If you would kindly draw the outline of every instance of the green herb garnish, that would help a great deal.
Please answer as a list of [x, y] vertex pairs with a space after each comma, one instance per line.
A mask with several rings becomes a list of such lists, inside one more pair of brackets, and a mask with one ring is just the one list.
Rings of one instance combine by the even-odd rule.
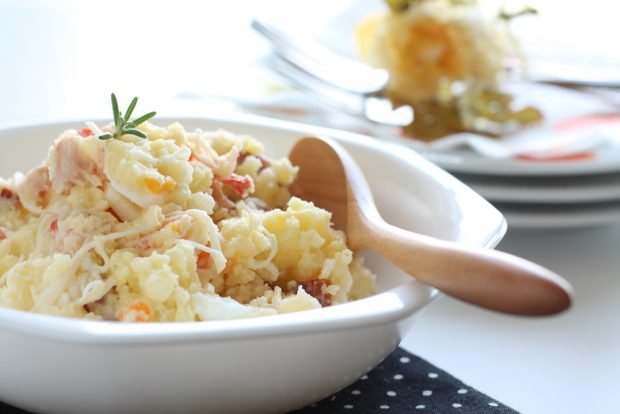
[[141, 116], [133, 120], [129, 120], [137, 103], [138, 98], [134, 97], [123, 115], [119, 109], [117, 98], [113, 92], [111, 98], [115, 129], [114, 133], [106, 133], [99, 135], [99, 139], [106, 140], [113, 138], [118, 138], [123, 135], [133, 135], [142, 138], [146, 138], [146, 134], [135, 128], [139, 125], [150, 119], [156, 115], [156, 112], [151, 112]]
[[[410, 7], [415, 6], [424, 2], [424, 0], [385, 0], [385, 2], [390, 9], [395, 13], [401, 13], [407, 11]], [[476, 5], [478, 2], [478, 0], [450, 0], [449, 2], [452, 6], [467, 5]]]
[[538, 10], [530, 5], [525, 5], [521, 8], [510, 11], [503, 7], [501, 9], [498, 15], [498, 18], [507, 21], [509, 21], [517, 17], [525, 15], [534, 15], [538, 14]]

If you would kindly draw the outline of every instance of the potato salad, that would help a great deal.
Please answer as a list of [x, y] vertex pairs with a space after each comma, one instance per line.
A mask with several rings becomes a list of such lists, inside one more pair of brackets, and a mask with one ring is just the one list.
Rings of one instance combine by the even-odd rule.
[[144, 121], [130, 133], [118, 133], [110, 140], [115, 125], [101, 127], [89, 122], [85, 128], [64, 131], [54, 142], [44, 163], [28, 172], [0, 180], [0, 306], [60, 316], [130, 322], [219, 320], [267, 315], [320, 308], [361, 298], [373, 292], [374, 276], [346, 246], [344, 234], [332, 227], [330, 213], [289, 194], [289, 186], [295, 179], [297, 168], [286, 158], [269, 158], [259, 140], [223, 130], [187, 132], [179, 122], [163, 127]]

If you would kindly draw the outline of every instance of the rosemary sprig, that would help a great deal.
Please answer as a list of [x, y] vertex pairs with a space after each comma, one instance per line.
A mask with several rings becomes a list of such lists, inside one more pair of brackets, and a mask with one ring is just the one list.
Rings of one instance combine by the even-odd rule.
[[123, 135], [133, 135], [142, 138], [146, 138], [146, 134], [135, 128], [139, 125], [150, 119], [156, 115], [156, 112], [150, 112], [133, 120], [129, 120], [137, 104], [138, 98], [134, 97], [123, 115], [119, 109], [117, 98], [113, 92], [111, 98], [115, 129], [114, 133], [105, 133], [97, 137], [102, 140], [106, 140], [114, 138], [118, 138]]
[[[410, 8], [422, 3], [425, 0], [385, 0], [388, 7], [395, 13], [401, 13], [406, 11]], [[473, 5], [477, 4], [478, 0], [450, 0], [449, 2], [451, 6], [468, 5]]]

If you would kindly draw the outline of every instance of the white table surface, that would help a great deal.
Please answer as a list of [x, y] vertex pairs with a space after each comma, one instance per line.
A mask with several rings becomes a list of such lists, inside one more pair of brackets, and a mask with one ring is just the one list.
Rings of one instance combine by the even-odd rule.
[[[0, 126], [52, 118], [86, 119], [109, 115], [109, 93], [115, 91], [127, 100], [137, 94], [141, 99], [137, 112], [158, 109], [161, 113], [190, 111], [194, 114], [209, 110], [202, 100], [187, 99], [188, 92], [197, 96], [237, 94], [256, 80], [245, 75], [246, 63], [266, 52], [265, 44], [250, 32], [247, 23], [255, 15], [276, 19], [297, 19], [299, 28], [311, 33], [327, 21], [350, 7], [350, 1], [289, 2], [281, 1], [194, 2], [179, 0], [173, 2], [119, 1], [96, 2], [27, 0], [19, 1], [0, 0]], [[409, 336], [404, 339], [403, 346], [494, 398], [524, 413], [620, 413], [620, 399], [616, 394], [620, 386], [620, 274], [620, 224], [602, 227], [573, 230], [537, 231], [510, 231], [498, 248], [537, 262], [561, 274], [574, 285], [577, 295], [573, 308], [560, 316], [538, 319], [514, 317], [489, 312], [446, 298], [441, 298], [428, 307]], [[609, 38], [605, 25], [592, 25], [586, 34], [600, 38]], [[560, 27], [576, 24], [564, 15]], [[367, 0], [362, 7], [378, 7], [375, 1]], [[220, 81], [235, 78], [235, 87]]]
[[573, 286], [577, 294], [574, 305], [569, 311], [557, 316], [537, 319], [508, 316], [482, 310], [446, 297], [429, 306], [410, 335], [403, 342], [404, 347], [425, 358], [469, 384], [523, 413], [620, 413], [620, 401], [617, 394], [620, 383], [620, 328], [618, 322], [620, 311], [620, 248], [620, 224], [602, 227], [578, 230], [534, 231], [510, 231], [498, 248], [536, 262], [562, 274]]

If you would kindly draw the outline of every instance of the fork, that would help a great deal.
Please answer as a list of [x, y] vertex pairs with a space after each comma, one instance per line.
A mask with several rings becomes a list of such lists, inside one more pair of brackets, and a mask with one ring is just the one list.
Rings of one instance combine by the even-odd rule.
[[252, 27], [266, 38], [274, 48], [275, 55], [268, 57], [265, 62], [270, 69], [287, 79], [310, 96], [333, 108], [356, 118], [368, 121], [373, 124], [390, 127], [400, 127], [410, 125], [414, 117], [412, 108], [406, 104], [395, 108], [383, 92], [388, 80], [388, 74], [386, 70], [372, 68], [362, 63], [338, 55], [312, 41], [293, 37], [266, 23], [253, 19]]
[[315, 42], [306, 39], [294, 37], [267, 23], [254, 19], [251, 24], [253, 29], [265, 37], [273, 47], [276, 53], [295, 66], [302, 69], [315, 78], [345, 91], [366, 96], [382, 96], [390, 75], [386, 70], [373, 68], [361, 62], [341, 56]]
[[395, 108], [387, 97], [379, 94], [362, 94], [340, 89], [312, 75], [302, 68], [279, 56], [269, 56], [265, 62], [269, 68], [287, 79], [308, 95], [340, 112], [345, 113], [357, 119], [365, 120], [376, 125], [390, 127], [401, 127], [411, 124], [414, 117], [413, 110], [408, 104]]

